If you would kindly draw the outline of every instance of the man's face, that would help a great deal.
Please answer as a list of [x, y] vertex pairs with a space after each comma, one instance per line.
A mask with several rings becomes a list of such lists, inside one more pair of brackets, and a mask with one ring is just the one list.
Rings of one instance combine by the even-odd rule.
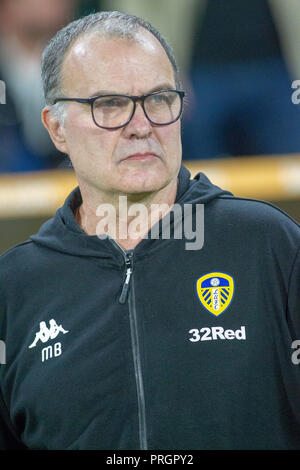
[[[117, 130], [108, 130], [97, 127], [92, 119], [90, 105], [70, 101], [64, 125], [65, 144], [61, 150], [68, 154], [72, 161], [79, 183], [106, 193], [115, 193], [138, 194], [157, 191], [176, 182], [181, 160], [180, 120], [168, 126], [154, 126], [147, 120], [139, 102], [132, 120], [125, 127]], [[139, 42], [116, 38], [102, 38], [95, 36], [86, 36], [77, 40], [65, 57], [62, 70], [63, 76], [62, 88], [64, 96], [88, 98], [101, 94], [117, 94], [140, 95], [163, 89], [175, 89], [173, 69], [164, 50], [158, 41], [146, 31], [138, 35]]]

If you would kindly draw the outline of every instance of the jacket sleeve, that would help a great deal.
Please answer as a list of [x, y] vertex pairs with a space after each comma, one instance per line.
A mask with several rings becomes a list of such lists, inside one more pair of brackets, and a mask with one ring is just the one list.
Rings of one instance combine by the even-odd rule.
[[2, 390], [2, 378], [6, 365], [6, 351], [4, 339], [5, 339], [3, 324], [4, 314], [4, 304], [5, 306], [4, 297], [1, 288], [1, 283], [0, 286], [0, 330], [0, 396], [0, 450], [9, 450], [26, 449], [18, 437], [11, 421], [9, 412], [7, 408], [6, 404], [3, 398]]
[[4, 402], [1, 393], [0, 395], [0, 450], [26, 450], [26, 448], [19, 439], [16, 435], [11, 423], [8, 411]]
[[295, 257], [292, 270], [290, 277], [289, 283], [288, 300], [288, 317], [289, 325], [293, 340], [294, 345], [291, 347], [298, 348], [300, 345], [300, 246]]

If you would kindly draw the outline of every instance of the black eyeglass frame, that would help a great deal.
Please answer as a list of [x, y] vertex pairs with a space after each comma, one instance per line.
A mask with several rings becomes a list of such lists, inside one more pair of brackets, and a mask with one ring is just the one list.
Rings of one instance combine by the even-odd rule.
[[[116, 130], [125, 127], [130, 122], [134, 115], [136, 108], [136, 103], [140, 101], [143, 110], [146, 117], [150, 123], [156, 126], [164, 126], [169, 125], [177, 121], [181, 117], [183, 109], [183, 99], [185, 95], [185, 92], [181, 90], [168, 89], [166, 90], [161, 90], [147, 94], [142, 95], [138, 96], [131, 95], [117, 94], [111, 94], [99, 95], [89, 98], [81, 98], [61, 97], [57, 98], [53, 101], [53, 105], [58, 102], [67, 101], [74, 101], [80, 103], [86, 103], [90, 104], [92, 117], [94, 122], [97, 127], [109, 130]], [[100, 126], [96, 121], [94, 115], [94, 103], [98, 98], [102, 98], [104, 97], [124, 97], [128, 98], [132, 100], [134, 104], [132, 112], [128, 120], [123, 124], [119, 126], [111, 127]], [[166, 123], [156, 123], [149, 118], [145, 109], [144, 102], [147, 97], [156, 95], [163, 92], [174, 92], [178, 94], [180, 98], [180, 110], [177, 117], [173, 120]]]

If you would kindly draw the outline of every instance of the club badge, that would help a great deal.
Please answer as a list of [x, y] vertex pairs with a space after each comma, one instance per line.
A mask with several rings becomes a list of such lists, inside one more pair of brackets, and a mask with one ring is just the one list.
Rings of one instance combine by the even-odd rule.
[[221, 272], [211, 272], [197, 279], [196, 284], [196, 292], [199, 300], [206, 310], [208, 310], [212, 315], [218, 316], [224, 312], [230, 305], [234, 295], [234, 280], [232, 276]]

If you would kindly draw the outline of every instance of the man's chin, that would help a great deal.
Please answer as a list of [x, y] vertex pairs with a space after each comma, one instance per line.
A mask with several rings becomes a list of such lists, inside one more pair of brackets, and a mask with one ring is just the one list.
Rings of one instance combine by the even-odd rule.
[[142, 185], [130, 185], [124, 186], [117, 191], [121, 194], [127, 195], [129, 197], [136, 197], [136, 199], [140, 199], [150, 194], [152, 194], [160, 191], [163, 187], [162, 185], [154, 184], [146, 184]]
[[144, 172], [146, 173], [138, 173], [128, 176], [122, 180], [122, 192], [130, 195], [142, 195], [148, 193], [158, 192], [167, 185], [169, 180], [165, 174], [164, 176], [161, 172], [157, 174], [150, 173]]

